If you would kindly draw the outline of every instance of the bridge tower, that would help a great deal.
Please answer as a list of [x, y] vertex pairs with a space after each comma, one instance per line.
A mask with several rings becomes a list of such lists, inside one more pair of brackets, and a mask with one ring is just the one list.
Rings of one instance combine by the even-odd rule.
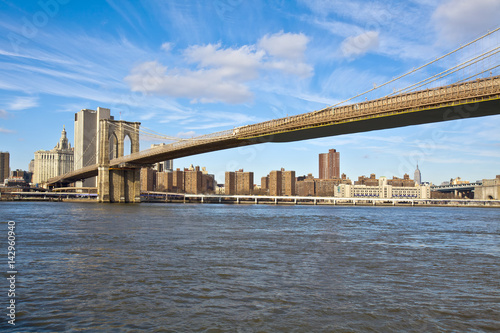
[[102, 118], [99, 122], [99, 129], [98, 172], [97, 188], [98, 186], [98, 198], [99, 202], [124, 203], [135, 203], [140, 202], [140, 165], [121, 164], [117, 167], [110, 168], [110, 159], [117, 158], [124, 156], [124, 141], [128, 135], [131, 143], [131, 153], [139, 152], [139, 122], [116, 121]]

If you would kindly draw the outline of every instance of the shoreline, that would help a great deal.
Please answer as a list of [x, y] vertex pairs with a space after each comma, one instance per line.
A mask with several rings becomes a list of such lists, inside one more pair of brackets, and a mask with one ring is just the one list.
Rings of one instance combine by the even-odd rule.
[[[463, 199], [449, 199], [445, 200], [441, 199], [427, 199], [425, 203], [417, 201], [426, 199], [420, 199], [404, 200], [389, 202], [390, 199], [370, 202], [371, 199], [367, 199], [368, 202], [359, 202], [359, 199], [345, 198], [340, 200], [336, 198], [335, 202], [324, 202], [317, 199], [314, 202], [314, 197], [309, 198], [310, 201], [292, 201], [295, 197], [284, 197], [286, 201], [273, 201], [272, 198], [261, 197], [257, 197], [258, 200], [204, 200], [189, 198], [184, 199], [160, 200], [142, 200], [141, 203], [148, 203], [167, 204], [172, 203], [195, 204], [211, 204], [234, 205], [268, 205], [291, 206], [317, 206], [364, 207], [451, 207], [474, 208], [500, 208], [500, 203], [498, 200], [486, 201], [479, 201]], [[93, 203], [100, 204], [96, 199], [78, 198], [0, 198], [0, 202], [44, 202]], [[435, 203], [428, 203], [429, 200], [438, 201]], [[443, 203], [448, 200], [448, 203]]]

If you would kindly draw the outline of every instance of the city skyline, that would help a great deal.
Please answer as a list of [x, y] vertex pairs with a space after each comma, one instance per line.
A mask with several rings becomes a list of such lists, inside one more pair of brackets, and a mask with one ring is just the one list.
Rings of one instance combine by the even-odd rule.
[[[484, 0], [475, 1], [473, 6], [466, 0], [428, 2], [416, 1], [397, 3], [358, 1], [341, 1], [331, 4], [322, 1], [270, 2], [217, 1], [212, 4], [194, 1], [187, 4], [180, 2], [136, 4], [131, 2], [91, 1], [84, 4], [54, 0], [49, 7], [37, 3], [1, 3], [0, 63], [3, 75], [0, 79], [0, 151], [10, 151], [10, 170], [27, 169], [35, 151], [50, 149], [65, 124], [70, 142], [74, 143], [73, 115], [83, 109], [109, 108], [116, 119], [139, 122], [154, 131], [179, 137], [190, 137], [275, 118], [312, 111], [343, 100], [419, 65], [497, 27], [500, 4]], [[218, 183], [223, 181], [225, 172], [243, 168], [254, 171], [256, 179], [282, 167], [302, 175], [316, 171], [317, 154], [333, 147], [342, 153], [341, 170], [351, 177], [373, 173], [386, 176], [412, 174], [418, 161], [424, 180], [437, 184], [458, 176], [471, 181], [494, 177], [500, 171], [500, 116], [485, 117], [354, 134], [283, 144], [266, 144], [192, 156], [176, 160], [176, 165], [202, 164], [215, 173]], [[143, 140], [140, 146], [145, 149], [158, 142]], [[82, 22], [93, 22], [83, 27]]]

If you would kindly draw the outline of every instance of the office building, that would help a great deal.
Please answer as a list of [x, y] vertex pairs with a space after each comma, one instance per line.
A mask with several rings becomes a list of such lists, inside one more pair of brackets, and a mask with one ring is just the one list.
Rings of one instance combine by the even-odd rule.
[[10, 169], [10, 156], [9, 152], [0, 152], [0, 183], [3, 183], [5, 179], [9, 179]]
[[422, 183], [421, 178], [421, 173], [418, 167], [418, 163], [417, 162], [417, 167], [414, 173], [414, 180], [417, 185], [420, 185]]
[[[104, 119], [114, 119], [114, 117], [110, 115], [110, 109], [98, 107], [97, 110], [84, 109], [75, 114], [74, 131], [74, 169], [76, 170], [87, 166], [97, 164], [97, 160], [99, 145], [99, 120]], [[96, 187], [96, 177], [92, 177], [78, 182], [77, 181], [76, 186], [81, 187]], [[110, 158], [117, 157], [116, 144], [113, 142], [114, 138], [110, 138]]]
[[33, 183], [38, 184], [45, 183], [48, 179], [73, 171], [74, 166], [74, 150], [68, 140], [65, 129], [63, 126], [60, 140], [52, 150], [40, 150], [35, 152], [34, 165]]

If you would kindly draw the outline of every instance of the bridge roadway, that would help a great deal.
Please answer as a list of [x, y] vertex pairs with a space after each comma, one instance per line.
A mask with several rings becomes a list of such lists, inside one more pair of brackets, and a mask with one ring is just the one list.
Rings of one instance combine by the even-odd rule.
[[[242, 146], [270, 142], [290, 142], [315, 138], [399, 127], [436, 122], [500, 114], [500, 75], [464, 82], [436, 88], [421, 90], [343, 106], [326, 108], [308, 113], [282, 118], [188, 139], [127, 155], [110, 161], [111, 168], [153, 164], [160, 161]], [[68, 183], [98, 175], [97, 163], [51, 179], [47, 183]]]

